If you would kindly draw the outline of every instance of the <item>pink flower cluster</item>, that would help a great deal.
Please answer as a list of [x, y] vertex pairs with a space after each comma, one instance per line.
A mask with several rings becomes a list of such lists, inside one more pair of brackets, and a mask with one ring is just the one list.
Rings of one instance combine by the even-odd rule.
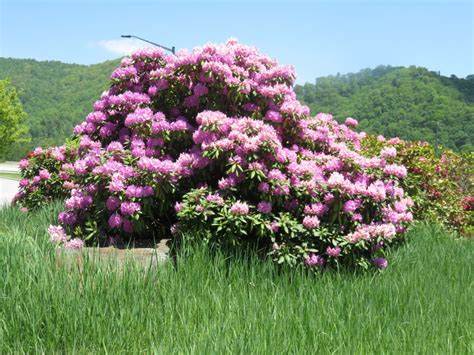
[[393, 238], [396, 234], [396, 229], [394, 225], [389, 223], [382, 223], [380, 224], [375, 224], [365, 225], [357, 227], [355, 231], [347, 235], [346, 238], [350, 243], [355, 244], [361, 240], [370, 241], [375, 239], [379, 237], [389, 240]]
[[310, 254], [305, 260], [304, 263], [308, 266], [320, 266], [320, 267], [324, 266], [324, 265], [326, 261], [321, 255], [319, 255], [312, 253], [314, 254]]
[[249, 207], [247, 203], [238, 201], [231, 206], [230, 211], [232, 214], [239, 215], [247, 215], [249, 212]]
[[50, 236], [50, 241], [57, 246], [62, 246], [66, 249], [80, 249], [84, 246], [84, 241], [78, 238], [72, 238], [66, 234], [66, 232], [63, 227], [50, 225], [48, 229], [48, 233]]

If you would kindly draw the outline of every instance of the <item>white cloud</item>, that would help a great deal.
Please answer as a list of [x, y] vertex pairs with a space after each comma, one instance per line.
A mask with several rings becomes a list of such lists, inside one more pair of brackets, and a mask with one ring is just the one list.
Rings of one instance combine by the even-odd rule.
[[113, 40], [104, 40], [94, 43], [98, 46], [106, 50], [115, 54], [124, 55], [128, 55], [137, 50], [143, 48], [151, 48], [155, 46], [136, 39], [115, 39]]

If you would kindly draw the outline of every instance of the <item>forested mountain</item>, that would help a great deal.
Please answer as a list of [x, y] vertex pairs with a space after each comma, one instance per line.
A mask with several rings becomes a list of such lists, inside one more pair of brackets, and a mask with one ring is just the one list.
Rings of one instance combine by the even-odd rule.
[[[365, 69], [357, 73], [317, 78], [316, 84], [296, 85], [295, 89], [299, 99], [309, 106], [313, 114], [320, 112], [333, 113], [337, 119], [342, 121], [349, 116], [359, 119], [360, 129], [367, 132], [410, 139], [418, 139], [435, 142], [438, 130], [438, 141], [445, 146], [458, 150], [474, 151], [474, 76], [469, 76], [465, 79], [441, 76], [424, 68], [380, 66], [374, 69]], [[28, 115], [27, 123], [32, 139], [30, 143], [13, 146], [6, 158], [18, 159], [34, 147], [40, 145], [45, 146], [62, 144], [65, 138], [71, 135], [73, 126], [82, 121], [92, 109], [92, 104], [108, 86], [110, 73], [119, 65], [119, 59], [89, 66], [51, 61], [39, 61], [27, 59], [0, 58], [0, 79], [9, 79], [19, 91], [23, 106]]]
[[360, 121], [359, 129], [369, 133], [380, 134], [392, 137], [397, 136], [411, 140], [425, 140], [433, 143], [437, 141], [444, 146], [457, 150], [474, 151], [474, 76], [468, 76], [465, 80], [454, 76], [446, 77], [419, 67], [400, 67], [380, 66], [374, 69], [364, 69], [357, 73], [317, 78], [315, 84], [297, 85], [295, 89], [299, 99], [309, 106], [313, 114], [320, 112], [332, 112], [337, 120], [342, 121], [347, 117], [355, 117]]
[[92, 110], [92, 104], [109, 85], [109, 77], [111, 73], [119, 64], [119, 60], [113, 60], [90, 66], [74, 64], [68, 64], [57, 61], [40, 61], [24, 59], [0, 58], [0, 79], [9, 79], [20, 93], [20, 99], [28, 116], [26, 123], [32, 139], [30, 143], [13, 146], [6, 158], [17, 159], [23, 155], [29, 150], [39, 145], [45, 146], [62, 144], [65, 138], [71, 135], [74, 125], [82, 121], [87, 114]]

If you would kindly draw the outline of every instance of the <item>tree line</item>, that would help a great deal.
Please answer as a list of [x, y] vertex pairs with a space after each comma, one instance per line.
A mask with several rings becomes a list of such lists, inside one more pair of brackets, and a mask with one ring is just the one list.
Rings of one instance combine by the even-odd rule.
[[[342, 121], [347, 117], [355, 117], [360, 121], [359, 129], [370, 133], [412, 140], [423, 140], [443, 145], [457, 151], [474, 151], [474, 74], [463, 78], [441, 76], [437, 73], [421, 67], [401, 67], [379, 66], [373, 69], [364, 69], [356, 73], [316, 78], [315, 83], [294, 86], [299, 100], [310, 107], [312, 113], [325, 112], [334, 114], [337, 120]], [[28, 59], [0, 58], [0, 80], [4, 80], [0, 86], [0, 95], [11, 97], [15, 94], [21, 101], [14, 104], [18, 117], [19, 127], [15, 134], [17, 142], [0, 152], [0, 159], [18, 160], [34, 147], [60, 145], [70, 136], [74, 126], [82, 121], [91, 110], [93, 104], [108, 87], [110, 73], [119, 65], [119, 59], [88, 66], [51, 61], [39, 61]], [[18, 107], [22, 106], [27, 116], [18, 113]], [[3, 113], [0, 117], [0, 127], [5, 126]], [[6, 106], [6, 99], [0, 105]]]
[[332, 113], [339, 122], [348, 117], [354, 117], [360, 121], [359, 129], [368, 133], [381, 134], [390, 137], [398, 137], [409, 140], [422, 140], [448, 147], [456, 151], [474, 151], [474, 76], [470, 75], [464, 79], [454, 76], [446, 77], [425, 68], [412, 66], [407, 68], [403, 67], [379, 66], [374, 69], [365, 69], [355, 73], [317, 78], [314, 84], [297, 85], [295, 90], [300, 100], [309, 106], [313, 114], [320, 112]]

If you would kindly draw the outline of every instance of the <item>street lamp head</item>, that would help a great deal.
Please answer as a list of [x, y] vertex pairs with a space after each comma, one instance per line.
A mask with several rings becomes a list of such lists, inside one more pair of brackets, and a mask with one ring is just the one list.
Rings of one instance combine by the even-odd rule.
[[172, 52], [175, 56], [175, 47], [169, 48], [153, 42], [139, 37], [134, 35], [121, 35], [122, 38], [132, 38], [132, 37], [137, 39], [151, 44], [155, 46], [159, 47], [163, 49]]

